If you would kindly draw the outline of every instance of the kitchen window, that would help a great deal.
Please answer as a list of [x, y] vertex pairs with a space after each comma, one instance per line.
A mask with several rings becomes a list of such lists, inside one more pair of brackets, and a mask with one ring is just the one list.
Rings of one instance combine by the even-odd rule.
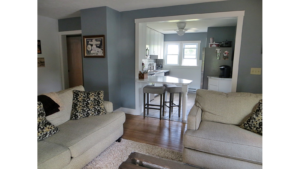
[[200, 41], [187, 42], [185, 41], [181, 41], [179, 42], [165, 42], [165, 52], [164, 57], [166, 65], [171, 66], [198, 66], [198, 57], [200, 52], [199, 51]]

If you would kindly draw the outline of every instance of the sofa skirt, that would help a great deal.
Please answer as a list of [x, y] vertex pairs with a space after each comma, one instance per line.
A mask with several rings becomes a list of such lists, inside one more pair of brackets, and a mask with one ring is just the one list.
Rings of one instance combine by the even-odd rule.
[[216, 168], [225, 169], [262, 169], [262, 165], [234, 159], [210, 154], [186, 148], [184, 148], [183, 153], [183, 162], [189, 164], [197, 166], [206, 168], [207, 169], [218, 169]]

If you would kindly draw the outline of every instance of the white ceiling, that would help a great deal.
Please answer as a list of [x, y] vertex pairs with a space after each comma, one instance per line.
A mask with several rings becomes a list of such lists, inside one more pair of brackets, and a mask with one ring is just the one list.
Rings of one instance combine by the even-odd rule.
[[180, 5], [189, 4], [209, 2], [220, 1], [225, 1], [223, 0], [38, 0], [38, 15], [40, 15], [52, 18], [59, 19], [65, 18], [76, 17], [80, 16], [80, 9], [96, 8], [95, 7], [107, 6], [118, 11], [127, 11], [140, 9], [151, 8]]
[[198, 20], [194, 19], [192, 21], [188, 20], [177, 20], [162, 22], [153, 22], [147, 23], [147, 26], [164, 34], [175, 34], [178, 29], [177, 26], [177, 22], [186, 22], [185, 30], [186, 29], [187, 29], [186, 33], [206, 32], [208, 27], [213, 27], [232, 26], [236, 26], [237, 22], [237, 18], [214, 18], [210, 19], [202, 19]]

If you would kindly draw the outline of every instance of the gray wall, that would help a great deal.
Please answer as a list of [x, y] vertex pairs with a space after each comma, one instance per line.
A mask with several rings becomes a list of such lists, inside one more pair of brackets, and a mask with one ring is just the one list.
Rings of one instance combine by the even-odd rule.
[[58, 20], [59, 32], [64, 31], [80, 30], [81, 30], [81, 19], [80, 17], [76, 17], [74, 18], [60, 19]]
[[120, 96], [119, 96], [121, 92], [120, 75], [121, 69], [119, 69], [120, 65], [120, 53], [122, 53], [118, 50], [120, 45], [119, 43], [119, 39], [121, 35], [120, 31], [120, 27], [121, 28], [119, 24], [121, 19], [121, 13], [117, 11], [110, 8], [107, 8], [107, 36], [106, 40], [107, 46], [106, 54], [108, 59], [108, 75], [109, 97], [109, 101], [113, 102], [115, 110], [116, 109], [120, 107], [121, 107], [121, 101]]
[[[104, 90], [104, 98], [105, 100], [109, 100], [108, 77], [108, 56], [104, 57], [106, 58], [84, 58], [83, 56], [83, 69], [85, 90], [90, 91]], [[97, 35], [105, 35], [105, 47], [107, 50], [107, 34], [106, 11], [106, 7], [100, 7], [102, 8], [97, 8], [87, 9], [81, 10], [81, 24], [82, 36]]]
[[[262, 56], [261, 52], [262, 48], [262, 0], [231, 0], [227, 1], [193, 4], [158, 8], [143, 9], [139, 10], [120, 12], [121, 16], [121, 20], [118, 26], [121, 28], [121, 35], [118, 40], [117, 48], [115, 48], [119, 53], [119, 60], [118, 69], [120, 70], [118, 75], [120, 84], [121, 84], [119, 95], [122, 107], [131, 108], [135, 108], [135, 19], [154, 17], [195, 14], [234, 11], [245, 11], [242, 37], [237, 90], [239, 92], [245, 92], [262, 93], [262, 75], [250, 75], [250, 67], [262, 67]], [[85, 81], [85, 85], [90, 89], [106, 88], [108, 91], [108, 65], [107, 58], [103, 59], [84, 59], [84, 69]], [[81, 28], [83, 32], [83, 35], [88, 35], [106, 34], [106, 19], [103, 20], [107, 14], [103, 11], [101, 12], [94, 9], [81, 10]]]
[[56, 19], [54, 19], [42, 16], [38, 16], [38, 40], [41, 40], [41, 46], [42, 54], [37, 54], [38, 59], [40, 57], [45, 59], [45, 67], [39, 67], [37, 68], [38, 82], [38, 94], [46, 93], [51, 92], [56, 92], [62, 89], [61, 83], [60, 60], [59, 56], [58, 33], [57, 26], [58, 28], [58, 23]]
[[209, 46], [209, 42], [211, 37], [213, 37], [215, 42], [221, 42], [226, 40], [228, 41], [232, 41], [232, 47], [234, 47], [235, 43], [236, 30], [236, 26], [232, 26], [228, 27], [209, 27], [207, 31], [207, 47]]
[[200, 46], [200, 56], [199, 60], [202, 60], [202, 51], [204, 47], [205, 49], [206, 45], [207, 38], [207, 34], [206, 32], [204, 33], [186, 33], [182, 36], [178, 36], [177, 34], [164, 34], [164, 41], [201, 41]]
[[103, 90], [105, 94], [104, 99], [113, 102], [114, 109], [121, 107], [121, 101], [119, 96], [121, 91], [120, 76], [120, 72], [119, 65], [121, 60], [119, 59], [120, 57], [119, 51], [120, 27], [121, 13], [108, 7], [101, 7], [95, 8], [81, 10], [81, 22], [82, 34], [83, 36], [94, 35], [105, 35], [105, 58], [83, 58], [84, 79], [85, 89], [88, 91]]
[[262, 43], [262, 0], [232, 0], [230, 1], [226, 1], [185, 5], [157, 8], [146, 9], [122, 12], [121, 19], [122, 32], [120, 49], [122, 52], [120, 69], [122, 69], [120, 77], [122, 84], [122, 92], [120, 96], [124, 107], [131, 108], [135, 108], [135, 25], [134, 20], [141, 18], [157, 17], [179, 15], [210, 13], [218, 12], [239, 11], [244, 10], [245, 12], [243, 28], [241, 48], [237, 89], [238, 92], [245, 92], [262, 93], [262, 75], [250, 75], [250, 67], [262, 67], [262, 57], [261, 53]]

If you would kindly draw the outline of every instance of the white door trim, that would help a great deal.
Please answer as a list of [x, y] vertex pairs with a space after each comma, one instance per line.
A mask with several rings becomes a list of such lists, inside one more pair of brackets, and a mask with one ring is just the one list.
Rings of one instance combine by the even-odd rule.
[[[242, 35], [242, 30], [243, 22], [245, 11], [231, 11], [227, 12], [210, 13], [200, 14], [183, 15], [171, 16], [161, 17], [145, 18], [135, 19], [135, 78], [138, 79], [139, 67], [139, 23], [154, 22], [172, 20], [200, 19], [209, 18], [220, 18], [233, 17], [237, 17], [236, 37], [235, 42], [234, 59], [233, 63], [232, 78], [232, 92], [236, 92], [237, 85], [238, 71], [239, 61], [240, 55], [240, 51]], [[135, 103], [136, 109], [138, 109], [139, 101], [138, 103], [139, 93], [138, 95], [139, 89], [138, 90], [139, 85], [135, 82]]]
[[64, 54], [63, 50], [65, 46], [64, 44], [63, 46], [63, 37], [67, 35], [75, 35], [82, 34], [82, 31], [80, 30], [76, 30], [74, 31], [70, 31], [58, 32], [59, 44], [59, 51], [60, 49], [59, 55], [60, 59], [61, 75], [61, 82], [62, 90], [66, 89], [65, 88], [65, 82], [64, 78], [65, 80], [64, 73], [64, 64], [63, 60]]

